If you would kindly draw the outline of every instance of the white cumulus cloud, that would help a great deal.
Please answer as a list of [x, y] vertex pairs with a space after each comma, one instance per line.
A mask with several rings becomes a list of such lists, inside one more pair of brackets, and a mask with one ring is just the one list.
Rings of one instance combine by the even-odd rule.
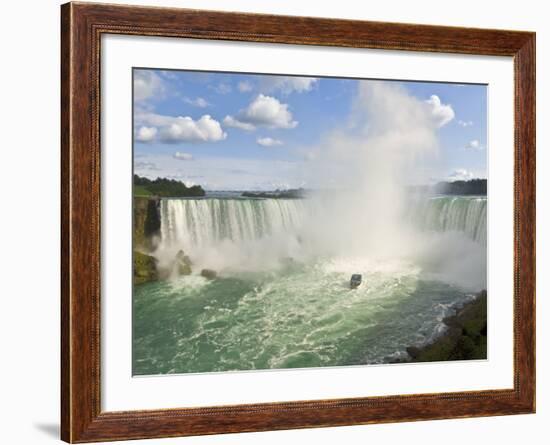
[[159, 169], [155, 163], [146, 161], [137, 161], [134, 166], [137, 172], [138, 171], [147, 171], [145, 170], [152, 171], [158, 171]]
[[453, 108], [448, 104], [443, 104], [440, 99], [437, 95], [431, 95], [430, 99], [426, 100], [426, 102], [430, 108], [432, 119], [433, 117], [434, 122], [438, 128], [442, 127], [454, 119], [455, 115]]
[[166, 143], [189, 142], [216, 142], [224, 139], [228, 136], [223, 130], [219, 122], [214, 119], [209, 115], [203, 115], [200, 119], [195, 120], [187, 116], [180, 116], [176, 117], [156, 114], [154, 113], [138, 113], [136, 116], [136, 124], [141, 126], [137, 136], [143, 127], [147, 127], [149, 137], [154, 130], [154, 134], [149, 141], [154, 139], [160, 142]]
[[134, 99], [136, 101], [141, 101], [161, 95], [165, 90], [165, 86], [162, 78], [153, 71], [149, 70], [136, 70], [134, 73], [133, 85]]
[[228, 127], [236, 128], [247, 131], [252, 131], [256, 128], [253, 124], [245, 122], [242, 122], [228, 115], [224, 118], [223, 123]]
[[288, 109], [288, 104], [281, 103], [279, 100], [273, 97], [260, 94], [249, 104], [247, 108], [240, 110], [236, 116], [227, 116], [224, 120], [224, 124], [230, 127], [234, 127], [250, 131], [257, 127], [278, 128], [295, 128], [299, 123], [293, 119], [292, 113]]
[[263, 92], [270, 92], [279, 91], [283, 94], [287, 95], [293, 92], [301, 93], [311, 91], [319, 81], [317, 78], [305, 77], [275, 76], [264, 76], [262, 80], [260, 87]]
[[252, 91], [253, 87], [252, 83], [248, 81], [240, 81], [238, 84], [238, 90], [243, 93]]
[[204, 98], [200, 97], [193, 99], [184, 96], [183, 101], [186, 103], [200, 108], [204, 108], [209, 106], [210, 105]]
[[269, 137], [260, 137], [255, 141], [260, 145], [266, 147], [270, 147], [283, 145], [283, 141]]
[[189, 153], [177, 152], [172, 156], [176, 159], [186, 161], [193, 160], [193, 155]]
[[209, 88], [214, 90], [216, 93], [224, 95], [232, 92], [232, 88], [230, 84], [222, 82], [216, 85], [209, 85]]
[[222, 129], [219, 123], [209, 115], [204, 115], [196, 121], [189, 117], [179, 117], [175, 118], [167, 125], [160, 129], [160, 139], [167, 142], [199, 142], [218, 141], [226, 138], [226, 134]]
[[468, 127], [473, 125], [473, 121], [469, 120], [470, 121], [459, 120], [457, 121], [458, 125], [459, 125], [463, 127]]
[[141, 126], [137, 131], [136, 136], [136, 140], [142, 142], [149, 142], [153, 141], [157, 133], [157, 128], [153, 127]]
[[479, 141], [480, 140], [475, 139], [473, 140], [472, 140], [466, 144], [465, 148], [471, 150], [483, 150], [483, 147]]
[[454, 181], [461, 180], [468, 180], [473, 179], [474, 176], [472, 172], [462, 168], [458, 168], [460, 169], [456, 169], [448, 176], [448, 180]]

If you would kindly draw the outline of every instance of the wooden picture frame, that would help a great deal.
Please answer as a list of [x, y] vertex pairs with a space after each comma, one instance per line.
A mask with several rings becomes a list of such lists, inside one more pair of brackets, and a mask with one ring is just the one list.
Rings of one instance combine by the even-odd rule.
[[[523, 32], [282, 16], [68, 2], [61, 7], [61, 86], [62, 207], [61, 282], [61, 438], [70, 443], [315, 427], [528, 413], [535, 412], [535, 33]], [[514, 389], [289, 402], [125, 412], [102, 412], [100, 401], [100, 305], [100, 199], [100, 72], [101, 38], [102, 34], [117, 34], [311, 45], [504, 56], [513, 56], [515, 74], [514, 273]]]

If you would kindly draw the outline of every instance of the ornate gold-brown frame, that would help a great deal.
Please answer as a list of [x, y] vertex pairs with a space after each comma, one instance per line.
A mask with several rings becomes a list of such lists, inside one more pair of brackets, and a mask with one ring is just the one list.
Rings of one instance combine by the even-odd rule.
[[[82, 3], [69, 3], [62, 6], [61, 89], [62, 126], [61, 130], [62, 162], [61, 328], [62, 332], [61, 436], [67, 442], [85, 442], [299, 428], [464, 417], [533, 413], [535, 409], [535, 33], [327, 19]], [[100, 401], [100, 229], [100, 68], [101, 38], [102, 34], [120, 34], [294, 44], [508, 56], [514, 57], [515, 85], [514, 344], [514, 389], [341, 399], [125, 412], [102, 412]]]

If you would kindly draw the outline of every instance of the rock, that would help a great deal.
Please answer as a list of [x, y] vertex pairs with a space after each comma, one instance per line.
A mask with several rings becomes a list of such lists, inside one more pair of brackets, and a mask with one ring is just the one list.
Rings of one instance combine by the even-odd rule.
[[476, 346], [475, 342], [471, 337], [462, 335], [458, 341], [456, 348], [455, 354], [461, 359], [471, 359], [476, 358]]
[[421, 351], [420, 350], [418, 347], [407, 347], [406, 350], [410, 357], [414, 359], [415, 358], [419, 355]]
[[411, 358], [411, 361], [418, 362], [457, 360], [487, 359], [487, 293], [485, 290], [478, 293], [475, 299], [465, 304], [453, 315], [444, 319], [444, 323], [449, 327], [443, 334], [430, 344], [419, 347], [410, 347], [406, 349]]
[[201, 276], [202, 276], [208, 279], [215, 279], [217, 276], [217, 272], [213, 270], [209, 269], [202, 269], [201, 272]]
[[193, 264], [189, 256], [185, 254], [183, 250], [179, 250], [177, 254], [176, 255], [176, 259], [186, 265], [191, 266]]
[[157, 262], [156, 258], [149, 255], [144, 254], [138, 251], [134, 251], [133, 256], [133, 279], [134, 285], [141, 284], [152, 281], [158, 280]]
[[151, 252], [157, 248], [160, 235], [160, 200], [150, 197], [134, 197], [133, 202], [133, 238], [134, 248], [138, 249], [142, 251]]
[[178, 273], [181, 275], [190, 275], [192, 272], [191, 266], [180, 261], [177, 266], [178, 266]]
[[192, 272], [192, 262], [189, 256], [185, 255], [184, 250], [179, 250], [176, 256], [176, 263], [177, 271], [179, 275], [190, 275]]

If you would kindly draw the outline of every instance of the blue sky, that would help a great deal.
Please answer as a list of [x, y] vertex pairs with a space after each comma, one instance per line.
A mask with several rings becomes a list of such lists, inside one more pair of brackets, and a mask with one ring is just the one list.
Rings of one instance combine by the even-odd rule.
[[[167, 177], [202, 186], [211, 190], [267, 190], [299, 187], [314, 188], [318, 186], [306, 172], [310, 171], [321, 146], [334, 132], [344, 132], [353, 127], [353, 121], [362, 118], [358, 111], [359, 89], [366, 80], [180, 71], [134, 69], [134, 173], [151, 178]], [[438, 83], [385, 81], [416, 100], [431, 118], [438, 147], [437, 153], [423, 177], [409, 180], [418, 183], [486, 177], [486, 86]], [[364, 128], [370, 126], [367, 117]], [[369, 117], [377, 110], [369, 110]]]

